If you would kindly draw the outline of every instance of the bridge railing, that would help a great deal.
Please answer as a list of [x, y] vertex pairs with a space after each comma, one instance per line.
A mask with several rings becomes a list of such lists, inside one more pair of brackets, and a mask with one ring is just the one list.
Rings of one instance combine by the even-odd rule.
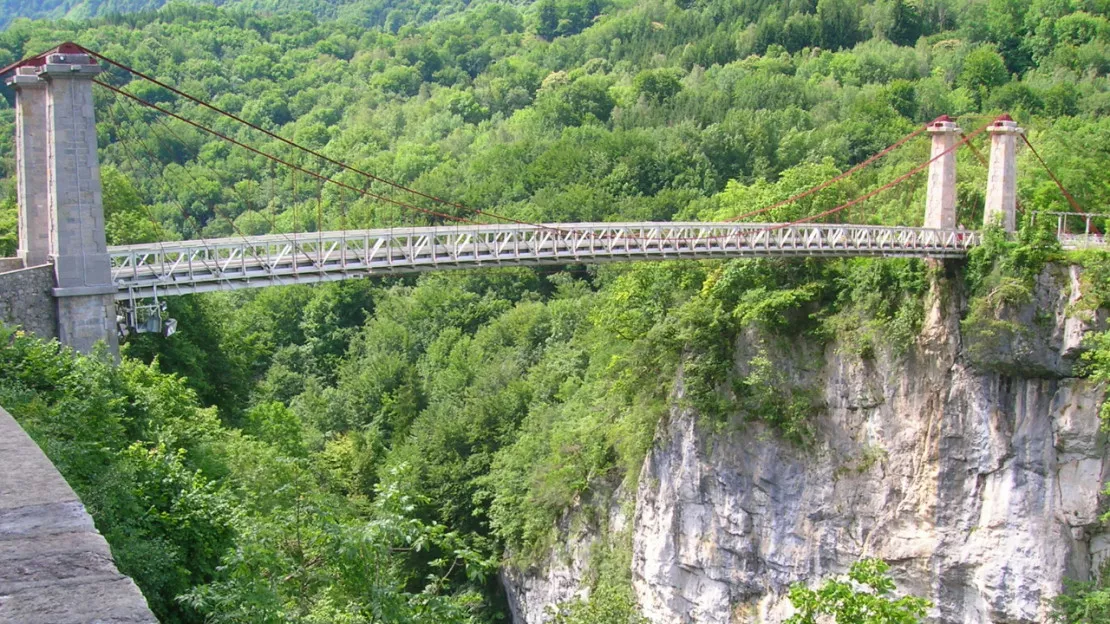
[[960, 257], [980, 240], [977, 231], [829, 224], [687, 223], [592, 223], [536, 225], [466, 225], [287, 234], [109, 247], [113, 278], [119, 288], [118, 298], [224, 290], [282, 284], [327, 281], [360, 276], [486, 266], [641, 260], [790, 256], [883, 256]]
[[[1107, 242], [1106, 236], [1098, 226], [1099, 223], [1105, 224], [1110, 215], [1094, 213], [1053, 211], [1032, 211], [1030, 215], [1031, 222], [1035, 223], [1040, 220], [1055, 219], [1056, 223], [1056, 236], [1064, 248], [1073, 249], [1104, 246]], [[1069, 226], [1079, 223], [1083, 223], [1082, 232], [1073, 232]]]

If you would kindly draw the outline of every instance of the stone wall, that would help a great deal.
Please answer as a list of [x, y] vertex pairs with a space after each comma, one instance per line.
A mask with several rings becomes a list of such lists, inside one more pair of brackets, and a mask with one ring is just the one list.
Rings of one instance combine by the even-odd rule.
[[54, 278], [52, 265], [43, 265], [35, 267], [0, 273], [0, 321], [9, 324], [20, 325], [24, 330], [44, 338], [57, 338], [57, 309], [52, 293]]
[[0, 408], [0, 457], [4, 463], [0, 475], [0, 568], [0, 623], [25, 624], [158, 624], [134, 581], [117, 571], [107, 543], [98, 532], [80, 500], [40, 449], [7, 412]]

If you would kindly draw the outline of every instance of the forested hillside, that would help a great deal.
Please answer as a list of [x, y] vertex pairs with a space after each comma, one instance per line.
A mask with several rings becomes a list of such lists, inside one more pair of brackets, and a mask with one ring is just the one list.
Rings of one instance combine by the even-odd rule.
[[[0, 400], [39, 440], [89, 505], [125, 573], [134, 576], [163, 622], [498, 622], [509, 617], [495, 576], [504, 556], [525, 564], [545, 549], [562, 514], [634, 480], [681, 372], [685, 399], [719, 427], [736, 411], [772, 424], [784, 439], [806, 446], [816, 401], [760, 359], [745, 378], [733, 375], [732, 343], [746, 329], [850, 338], [857, 356], [906, 349], [921, 328], [929, 273], [921, 261], [795, 261], [677, 263], [460, 272], [175, 298], [168, 303], [181, 328], [175, 337], [133, 336], [121, 367], [69, 356], [25, 337], [0, 335]], [[77, 21], [16, 21], [0, 34], [0, 66], [70, 39], [339, 161], [458, 204], [449, 211], [470, 218], [473, 207], [532, 222], [727, 218], [764, 207], [844, 171], [941, 114], [953, 115], [968, 132], [1010, 111], [1083, 208], [1101, 213], [1110, 199], [1110, 88], [1110, 4], [1097, 0], [881, 0], [699, 1], [547, 0], [525, 7], [479, 0], [472, 3], [349, 3], [332, 13], [312, 4], [242, 2], [229, 9], [173, 2], [159, 10]], [[96, 106], [110, 243], [427, 223], [431, 218], [285, 171], [264, 159], [98, 88]], [[337, 168], [111, 67], [104, 78], [125, 90], [314, 171], [426, 209], [444, 207]], [[844, 182], [760, 217], [772, 222], [813, 214], [882, 185], [927, 159], [928, 139], [920, 138]], [[560, 622], [636, 622], [624, 548], [617, 544], [596, 573], [594, 599], [567, 606]], [[925, 181], [920, 177], [833, 217], [857, 223], [921, 224]], [[0, 101], [0, 256], [16, 248], [11, 101]], [[1019, 191], [1024, 209], [1071, 209], [1055, 183], [1023, 152]], [[971, 229], [981, 222], [985, 166], [960, 154], [959, 221]], [[1043, 241], [1030, 229], [1011, 265], [1025, 272], [1045, 258]], [[968, 288], [981, 293], [993, 267], [989, 253], [975, 266]], [[146, 7], [80, 4], [91, 14]]]
[[[164, 0], [3, 0], [0, 4], [0, 28], [5, 28], [13, 21], [20, 18], [40, 19], [44, 18], [77, 20], [155, 10], [166, 4]], [[351, 0], [340, 0], [332, 2], [321, 0], [221, 0], [205, 3], [244, 11], [259, 12], [307, 11], [321, 17], [334, 17], [341, 8]], [[384, 12], [393, 6], [387, 3], [379, 3], [375, 8]]]

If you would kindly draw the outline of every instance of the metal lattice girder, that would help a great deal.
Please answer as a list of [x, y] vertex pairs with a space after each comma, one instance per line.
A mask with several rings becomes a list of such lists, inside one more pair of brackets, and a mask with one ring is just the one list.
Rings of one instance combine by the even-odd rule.
[[978, 232], [903, 227], [821, 224], [788, 225], [736, 223], [595, 223], [532, 225], [466, 225], [270, 235], [109, 247], [113, 279], [119, 289], [117, 299], [165, 294], [182, 294], [447, 269], [615, 261], [796, 256], [903, 256], [940, 258], [961, 257], [980, 240]]

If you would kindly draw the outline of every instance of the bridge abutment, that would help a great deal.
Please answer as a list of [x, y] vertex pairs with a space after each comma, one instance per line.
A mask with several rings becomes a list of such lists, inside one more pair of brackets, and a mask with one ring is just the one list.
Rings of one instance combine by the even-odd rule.
[[991, 145], [984, 216], [985, 225], [996, 223], [1007, 232], [1016, 232], [1016, 184], [1017, 174], [1016, 155], [1017, 139], [1024, 131], [1007, 115], [992, 123], [987, 130], [991, 138]]

